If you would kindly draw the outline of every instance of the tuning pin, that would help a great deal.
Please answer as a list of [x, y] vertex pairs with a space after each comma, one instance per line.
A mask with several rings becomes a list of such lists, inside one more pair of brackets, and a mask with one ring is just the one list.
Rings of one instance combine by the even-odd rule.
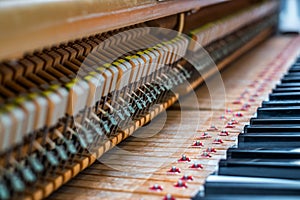
[[211, 137], [208, 132], [203, 132], [200, 137], [201, 139], [210, 138], [211, 138]]
[[232, 113], [233, 111], [232, 110], [228, 108], [228, 109], [225, 110], [227, 114], [228, 113]]
[[203, 146], [203, 143], [201, 141], [197, 140], [196, 142], [191, 145], [195, 147], [199, 147]]
[[181, 172], [180, 168], [175, 167], [177, 166], [172, 166], [170, 170], [167, 171], [170, 173], [180, 173]]
[[253, 95], [252, 97], [250, 97], [248, 101], [251, 102], [255, 102], [256, 100]]
[[250, 104], [246, 103], [242, 105], [244, 106], [242, 107], [249, 108], [252, 106]]
[[187, 156], [184, 154], [182, 156], [178, 161], [181, 162], [190, 162], [191, 161], [189, 157], [185, 157]]
[[155, 184], [149, 188], [150, 190], [157, 191], [162, 191], [163, 189], [163, 187], [161, 185]]
[[235, 128], [235, 127], [232, 122], [231, 120], [230, 123], [229, 121], [225, 127], [226, 128]]
[[243, 111], [247, 111], [249, 109], [243, 105], [240, 110]]
[[210, 131], [215, 131], [219, 129], [214, 125], [213, 124], [210, 126], [211, 127], [206, 130]]
[[221, 115], [220, 118], [222, 120], [226, 120], [228, 118], [224, 115]]
[[248, 94], [249, 92], [248, 88], [247, 90], [246, 88], [243, 92], [243, 94]]
[[166, 194], [164, 198], [162, 199], [165, 200], [175, 200], [175, 198], [170, 194]]
[[231, 103], [234, 104], [242, 104], [241, 100], [239, 99], [235, 100]]
[[182, 181], [183, 180], [178, 180], [178, 182], [173, 186], [180, 188], [187, 188], [187, 186], [186, 182]]
[[221, 136], [228, 136], [229, 135], [228, 131], [224, 130], [223, 130], [218, 134]]
[[217, 138], [215, 140], [214, 138], [213, 144], [220, 144], [224, 142], [220, 139], [218, 138]]
[[195, 163], [193, 165], [188, 168], [200, 169], [203, 169], [203, 166], [201, 164]]
[[202, 158], [208, 158], [212, 157], [208, 152], [204, 151], [201, 155]]
[[190, 175], [183, 175], [181, 178], [181, 180], [186, 181], [192, 181], [193, 179], [194, 178]]
[[215, 153], [216, 151], [216, 149], [211, 147], [209, 147], [205, 150], [206, 152]]
[[265, 89], [262, 87], [260, 87], [256, 90], [259, 92], [263, 92]]
[[237, 117], [243, 117], [243, 114], [240, 112], [238, 112], [234, 115]]
[[238, 124], [238, 121], [234, 118], [232, 118], [230, 122], [233, 124]]

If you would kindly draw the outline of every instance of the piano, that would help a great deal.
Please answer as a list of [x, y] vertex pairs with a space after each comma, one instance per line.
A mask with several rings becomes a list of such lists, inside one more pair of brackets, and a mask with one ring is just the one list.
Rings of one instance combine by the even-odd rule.
[[162, 199], [166, 200], [189, 199], [300, 199], [299, 151], [300, 67], [299, 47], [300, 39], [297, 35], [276, 35], [280, 7], [278, 1], [248, 0], [136, 0], [42, 1], [0, 1], [0, 42], [0, 187], [0, 199]]

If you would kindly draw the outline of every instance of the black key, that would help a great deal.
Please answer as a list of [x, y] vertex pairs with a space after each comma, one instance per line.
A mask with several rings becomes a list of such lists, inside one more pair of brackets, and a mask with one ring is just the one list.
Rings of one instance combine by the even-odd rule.
[[225, 160], [220, 160], [219, 164], [218, 173], [220, 175], [243, 176], [251, 177], [274, 178], [293, 179], [300, 180], [300, 160], [299, 160], [277, 159], [276, 160], [272, 159], [229, 159]]
[[268, 178], [254, 178], [250, 177], [228, 176], [222, 176], [210, 175], [206, 180], [204, 188], [205, 198], [201, 192], [192, 199], [197, 200], [217, 200], [215, 199], [224, 200], [251, 200], [255, 199], [266, 200], [272, 199], [273, 200], [295, 200], [300, 198], [300, 182], [295, 180], [276, 179]]
[[229, 148], [227, 151], [227, 159], [230, 158], [239, 158], [258, 159], [271, 159], [275, 160], [280, 159], [287, 159], [291, 160], [300, 159], [300, 148], [250, 148]]
[[300, 87], [292, 87], [288, 88], [277, 88], [272, 90], [272, 93], [285, 93], [296, 92], [300, 92]]
[[300, 133], [281, 133], [277, 132], [279, 133], [244, 133], [239, 134], [238, 139], [238, 147], [241, 148], [296, 148], [300, 147]]
[[295, 133], [300, 133], [300, 125], [290, 125], [280, 124], [282, 125], [277, 124], [275, 125], [246, 125], [244, 128], [244, 133], [272, 133], [274, 134], [283, 132], [287, 132], [292, 134]]
[[296, 67], [289, 69], [289, 71], [287, 72], [294, 73], [300, 72], [300, 67]]
[[284, 101], [263, 101], [262, 103], [262, 107], [285, 107], [296, 106], [300, 106], [300, 100], [288, 100]]
[[258, 108], [257, 111], [257, 118], [265, 119], [268, 118], [268, 119], [275, 118], [300, 118], [300, 108], [299, 106], [295, 106], [293, 107], [287, 107], [263, 108]]
[[277, 85], [276, 84], [276, 88], [283, 88], [296, 87], [300, 87], [300, 83], [282, 83]]
[[282, 78], [281, 81], [283, 83], [299, 83], [300, 81], [300, 77], [284, 77], [286, 78]]
[[286, 92], [282, 93], [277, 93], [269, 94], [269, 99], [270, 101], [285, 100], [300, 100], [300, 92]]
[[300, 72], [292, 72], [287, 74], [286, 74], [282, 77], [285, 78], [299, 78], [300, 76]]
[[294, 125], [300, 125], [300, 117], [297, 119], [267, 119], [251, 118], [250, 121], [250, 125], [287, 125], [285, 126]]

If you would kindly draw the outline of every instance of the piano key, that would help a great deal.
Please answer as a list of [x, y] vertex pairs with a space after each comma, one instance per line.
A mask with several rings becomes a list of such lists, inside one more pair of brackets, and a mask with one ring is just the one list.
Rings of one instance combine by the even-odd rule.
[[271, 133], [275, 134], [279, 132], [284, 132], [295, 133], [300, 132], [300, 125], [288, 125], [282, 124], [280, 125], [277, 124], [273, 125], [246, 125], [244, 128], [244, 133]]
[[300, 92], [300, 87], [292, 87], [288, 88], [277, 88], [272, 90], [272, 93], [288, 93], [293, 92], [291, 93], [296, 92]]
[[274, 93], [269, 95], [269, 100], [273, 101], [274, 100], [299, 100], [300, 98], [300, 92], [284, 92], [282, 93]]
[[289, 107], [300, 106], [300, 99], [299, 101], [297, 100], [277, 100], [279, 101], [275, 100], [277, 101], [263, 101], [262, 103], [262, 107], [266, 108], [273, 107]]
[[299, 78], [300, 74], [300, 73], [296, 72], [290, 72], [286, 74], [281, 78]]
[[267, 125], [265, 126], [272, 125], [280, 125], [287, 126], [300, 125], [300, 118], [298, 119], [283, 119], [285, 118], [279, 119], [265, 119], [255, 118], [251, 118], [250, 121], [250, 125]]
[[300, 134], [296, 132], [292, 133], [279, 132], [277, 133], [241, 133], [238, 137], [238, 147], [241, 148], [276, 148], [282, 148], [297, 147], [299, 146], [300, 138]]
[[278, 84], [277, 83], [276, 88], [285, 88], [296, 87], [300, 87], [300, 83], [280, 83], [282, 84]]
[[261, 159], [257, 158], [253, 159], [247, 159], [241, 158], [237, 159], [233, 158], [233, 159], [220, 160], [219, 164], [218, 173], [220, 175], [240, 176], [251, 177], [273, 178], [292, 179], [296, 180], [300, 179], [300, 175], [299, 171], [300, 165], [300, 160], [298, 159], [293, 160], [285, 159], [265, 159], [267, 158]]
[[283, 83], [299, 83], [300, 81], [300, 77], [284, 77], [286, 78], [282, 78], [281, 81]]
[[296, 73], [300, 72], [300, 66], [298, 65], [292, 65], [292, 66], [289, 70], [289, 72], [296, 72]]
[[235, 158], [235, 159], [239, 158], [246, 159], [246, 158], [253, 159], [271, 159], [275, 160], [280, 159], [287, 159], [291, 160], [300, 159], [300, 149], [298, 148], [229, 148], [227, 151], [226, 157], [229, 158]]
[[300, 111], [300, 107], [296, 106], [292, 107], [280, 107], [262, 108], [258, 108], [257, 111], [257, 118], [263, 118], [261, 119], [272, 118], [299, 118]]
[[248, 195], [252, 198], [263, 196], [267, 196], [280, 198], [284, 199], [289, 197], [294, 198], [300, 196], [300, 188], [299, 181], [294, 180], [290, 180], [267, 178], [258, 178], [238, 176], [222, 176], [210, 175], [207, 179], [205, 183], [205, 195], [208, 197], [212, 196], [213, 197], [223, 199], [222, 197], [231, 196], [229, 197], [235, 196], [242, 195], [240, 196]]

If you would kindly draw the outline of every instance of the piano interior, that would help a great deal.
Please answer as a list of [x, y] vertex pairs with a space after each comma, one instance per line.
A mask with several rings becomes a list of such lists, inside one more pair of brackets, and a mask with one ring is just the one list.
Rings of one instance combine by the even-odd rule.
[[[0, 174], [0, 199], [56, 200], [69, 199], [136, 199], [151, 200], [156, 199], [171, 200], [184, 199], [207, 200], [300, 199], [300, 48], [299, 27], [291, 26], [300, 22], [295, 13], [300, 12], [299, 1], [255, 0], [121, 0], [57, 1], [26, 1], [0, 1], [0, 8]], [[289, 15], [289, 20], [282, 20], [283, 14]]]

